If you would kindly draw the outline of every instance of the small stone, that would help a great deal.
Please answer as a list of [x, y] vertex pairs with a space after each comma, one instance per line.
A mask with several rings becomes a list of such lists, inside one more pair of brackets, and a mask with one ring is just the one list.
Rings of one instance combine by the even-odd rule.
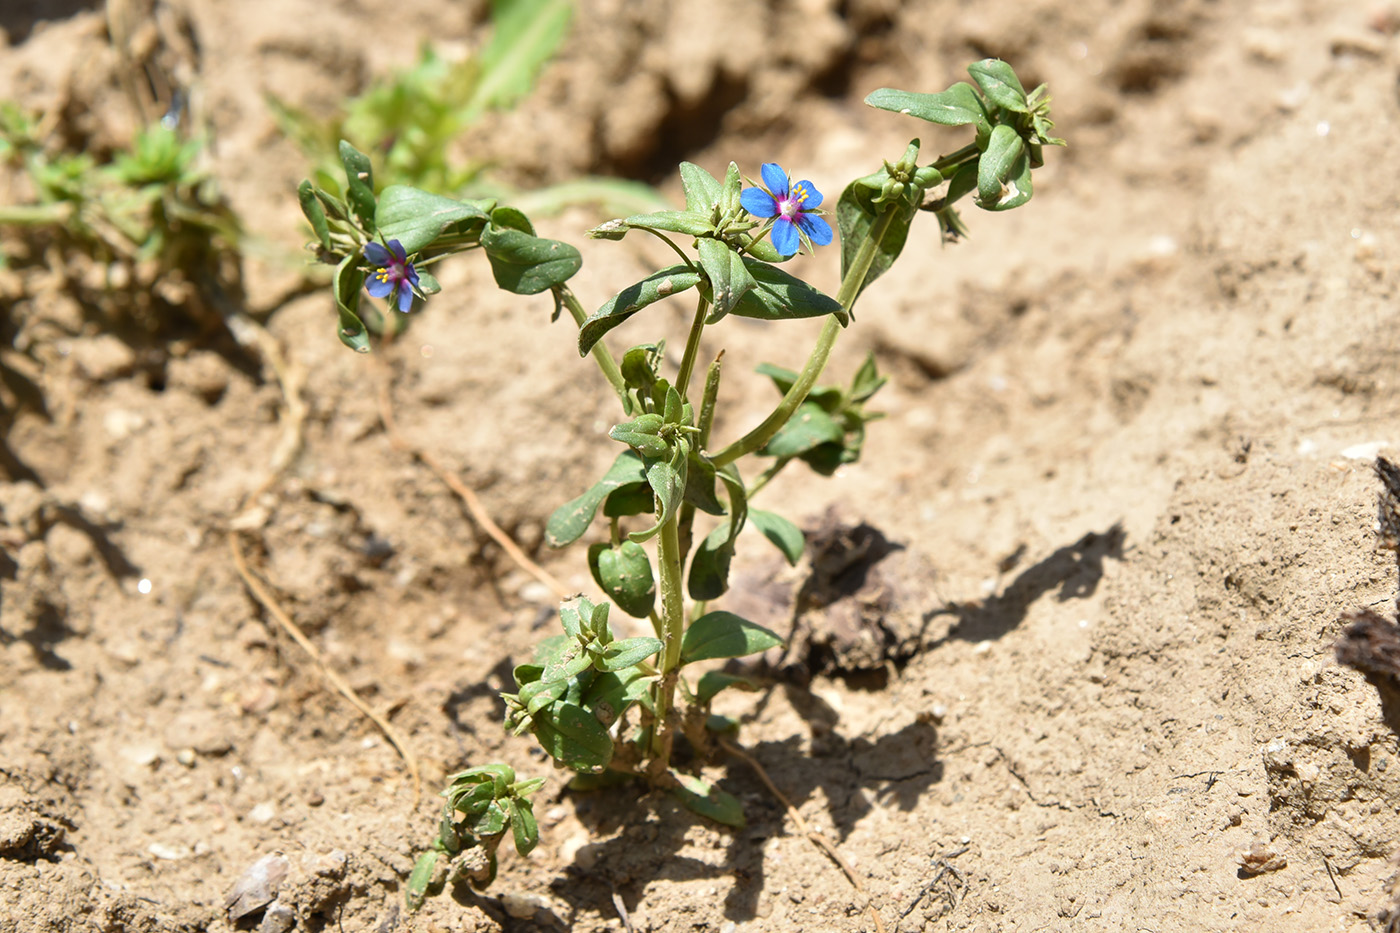
[[247, 818], [250, 822], [259, 823], [267, 823], [276, 817], [276, 809], [269, 803], [263, 802], [254, 806], [247, 814]]
[[295, 924], [296, 918], [295, 913], [289, 905], [284, 904], [278, 900], [268, 906], [263, 918], [258, 927], [258, 933], [288, 933]]
[[197, 754], [193, 748], [183, 748], [176, 753], [176, 761], [183, 766], [187, 768], [193, 768], [197, 760]]
[[151, 844], [147, 850], [152, 856], [158, 859], [173, 861], [183, 860], [190, 857], [192, 853], [188, 846], [172, 845], [157, 842]]
[[74, 341], [70, 348], [69, 358], [75, 363], [80, 374], [95, 382], [107, 382], [122, 378], [130, 374], [134, 368], [135, 356], [131, 347], [113, 334], [100, 334], [92, 338]]
[[272, 853], [261, 858], [247, 868], [229, 891], [225, 903], [231, 922], [235, 922], [273, 902], [282, 883], [286, 878], [290, 866], [288, 860], [279, 853]]
[[1275, 851], [1271, 844], [1256, 842], [1251, 848], [1240, 853], [1240, 870], [1245, 874], [1251, 876], [1280, 870], [1288, 866], [1287, 859], [1282, 853]]

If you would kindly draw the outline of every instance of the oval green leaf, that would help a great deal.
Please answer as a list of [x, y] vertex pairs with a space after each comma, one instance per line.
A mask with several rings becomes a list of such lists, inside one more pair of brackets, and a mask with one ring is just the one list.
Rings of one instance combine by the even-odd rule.
[[669, 296], [683, 292], [697, 285], [701, 279], [698, 270], [682, 264], [677, 264], [663, 269], [624, 289], [607, 301], [581, 325], [578, 337], [580, 356], [586, 356], [604, 335], [647, 306]]
[[681, 663], [688, 664], [696, 661], [722, 658], [742, 657], [783, 645], [783, 639], [771, 631], [730, 612], [716, 611], [707, 614], [692, 622], [682, 638]]

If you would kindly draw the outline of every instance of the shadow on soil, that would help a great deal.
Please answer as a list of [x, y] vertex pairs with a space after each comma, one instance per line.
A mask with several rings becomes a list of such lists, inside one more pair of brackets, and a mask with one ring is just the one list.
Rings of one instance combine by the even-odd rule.
[[953, 638], [974, 642], [1000, 638], [1021, 624], [1030, 606], [1042, 596], [1058, 588], [1057, 600], [1061, 602], [1090, 597], [1095, 591], [1103, 575], [1105, 559], [1123, 560], [1126, 535], [1119, 521], [1103, 532], [1089, 532], [1073, 544], [1058, 549], [1044, 559], [1021, 572], [1012, 583], [999, 593], [979, 602], [967, 603], [951, 603], [928, 614], [925, 621], [930, 622], [942, 616], [953, 615], [956, 619], [947, 636], [927, 645], [925, 651]]

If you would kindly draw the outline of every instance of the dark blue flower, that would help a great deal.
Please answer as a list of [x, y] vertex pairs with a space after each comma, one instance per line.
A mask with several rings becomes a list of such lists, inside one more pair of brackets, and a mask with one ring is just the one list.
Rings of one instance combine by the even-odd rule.
[[824, 199], [822, 195], [807, 179], [790, 186], [787, 174], [776, 163], [764, 163], [761, 168], [764, 187], [751, 187], [741, 191], [741, 205], [754, 217], [773, 218], [771, 237], [773, 245], [781, 255], [790, 256], [798, 251], [800, 242], [811, 241], [807, 244], [826, 245], [832, 241], [833, 235], [831, 226], [815, 212]]
[[377, 298], [390, 298], [390, 305], [397, 303], [398, 311], [407, 313], [410, 309], [420, 279], [413, 264], [408, 261], [406, 253], [400, 241], [393, 239], [387, 242], [387, 247], [373, 242], [366, 244], [363, 251], [366, 258], [378, 268], [370, 273], [366, 282], [366, 289], [371, 296]]

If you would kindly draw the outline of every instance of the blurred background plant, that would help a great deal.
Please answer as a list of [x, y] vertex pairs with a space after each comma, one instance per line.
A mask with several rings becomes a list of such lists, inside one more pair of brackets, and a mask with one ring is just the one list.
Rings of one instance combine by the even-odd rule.
[[14, 170], [20, 195], [13, 204], [0, 205], [0, 226], [15, 229], [20, 236], [0, 242], [0, 265], [46, 265], [80, 301], [86, 317], [116, 331], [130, 330], [169, 337], [181, 330], [204, 334], [222, 328], [227, 307], [241, 305], [241, 224], [201, 164], [204, 141], [180, 134], [178, 106], [156, 123], [137, 129], [128, 146], [101, 157], [71, 148], [40, 119], [11, 102], [0, 103], [0, 164]]
[[374, 158], [379, 186], [408, 185], [438, 194], [495, 199], [533, 213], [556, 212], [575, 203], [597, 203], [613, 214], [655, 210], [664, 203], [652, 187], [620, 179], [584, 178], [530, 192], [514, 191], [492, 176], [490, 163], [459, 151], [462, 138], [488, 111], [510, 109], [532, 92], [538, 75], [566, 39], [574, 11], [572, 0], [493, 0], [490, 10], [491, 33], [478, 53], [452, 62], [428, 45], [420, 50], [418, 62], [346, 101], [340, 112], [321, 118], [269, 94], [267, 100], [282, 132], [299, 147], [311, 163], [310, 178], [319, 187], [338, 196], [343, 194], [336, 176], [341, 166], [339, 144], [342, 139]]

